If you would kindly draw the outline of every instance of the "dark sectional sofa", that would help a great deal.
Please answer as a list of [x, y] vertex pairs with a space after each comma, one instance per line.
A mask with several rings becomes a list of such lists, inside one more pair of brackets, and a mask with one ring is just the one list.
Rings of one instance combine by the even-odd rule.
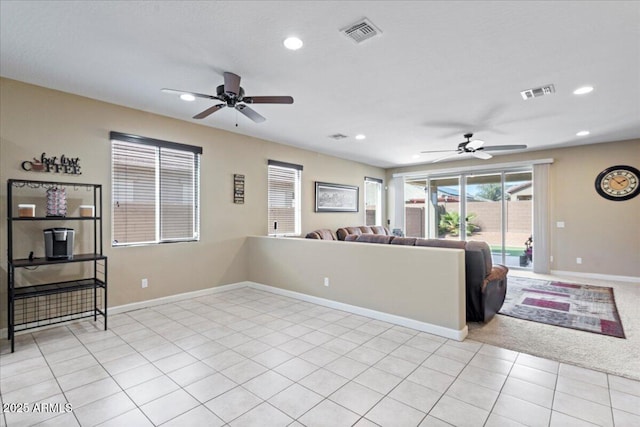
[[493, 264], [489, 245], [485, 242], [479, 241], [458, 241], [438, 239], [427, 239], [392, 236], [386, 227], [363, 227], [349, 227], [339, 228], [335, 233], [329, 229], [316, 230], [306, 235], [307, 238], [316, 239], [353, 241], [358, 242], [438, 248], [461, 249], [465, 251], [466, 320], [476, 322], [488, 322], [502, 307], [506, 295], [508, 267], [498, 264]]

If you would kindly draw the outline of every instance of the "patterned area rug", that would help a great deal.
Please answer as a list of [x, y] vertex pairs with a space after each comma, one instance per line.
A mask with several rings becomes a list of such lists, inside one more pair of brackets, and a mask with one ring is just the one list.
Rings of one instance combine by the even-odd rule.
[[557, 282], [510, 276], [508, 280], [507, 291], [505, 302], [499, 313], [505, 315], [526, 320], [622, 338], [626, 338], [624, 332], [617, 309], [612, 288]]

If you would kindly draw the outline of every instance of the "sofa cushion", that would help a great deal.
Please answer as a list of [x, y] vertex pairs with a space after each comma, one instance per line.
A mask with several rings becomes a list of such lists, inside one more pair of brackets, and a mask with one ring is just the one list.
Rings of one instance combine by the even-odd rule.
[[321, 239], [326, 240], [337, 240], [335, 235], [333, 231], [328, 229], [321, 229], [316, 231], [319, 233]]
[[331, 240], [337, 240], [336, 236], [335, 235], [332, 230], [326, 229], [319, 229], [313, 231], [309, 233], [304, 237], [312, 239]]
[[360, 238], [360, 235], [352, 234], [345, 236], [344, 241], [356, 241], [359, 236]]
[[394, 236], [383, 235], [377, 234], [363, 234], [356, 237], [355, 241], [359, 242], [372, 243], [389, 244], [394, 238]]
[[353, 234], [358, 235], [362, 234], [360, 227], [342, 227], [337, 230], [336, 233], [338, 240], [345, 240], [346, 236], [351, 235]]
[[357, 227], [344, 227], [337, 229], [336, 234], [338, 240], [345, 240], [346, 236], [353, 234], [359, 235], [364, 234], [373, 234], [390, 235], [392, 234], [387, 227], [381, 226], [359, 226]]
[[374, 234], [388, 235], [392, 235], [391, 234], [387, 228], [383, 226], [371, 226], [370, 228]]
[[417, 238], [407, 237], [395, 237], [391, 242], [391, 244], [396, 245], [406, 245], [411, 246], [415, 245], [416, 239]]
[[431, 239], [417, 239], [415, 245], [416, 246], [437, 247], [444, 248], [461, 249], [465, 249], [466, 242], [458, 240]]

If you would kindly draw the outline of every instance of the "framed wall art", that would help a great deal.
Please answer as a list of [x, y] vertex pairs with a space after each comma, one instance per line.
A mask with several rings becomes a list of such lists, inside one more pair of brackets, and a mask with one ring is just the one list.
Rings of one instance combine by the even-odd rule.
[[315, 212], [358, 212], [359, 204], [359, 188], [355, 186], [344, 185], [315, 181]]
[[234, 174], [234, 204], [244, 204], [245, 192], [245, 174]]

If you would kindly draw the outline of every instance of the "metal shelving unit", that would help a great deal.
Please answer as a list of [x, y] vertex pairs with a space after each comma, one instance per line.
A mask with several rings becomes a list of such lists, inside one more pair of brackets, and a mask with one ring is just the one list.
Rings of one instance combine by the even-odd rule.
[[[103, 255], [102, 206], [102, 186], [98, 184], [70, 183], [64, 182], [24, 180], [9, 179], [7, 183], [7, 211], [8, 315], [8, 337], [11, 341], [11, 351], [14, 352], [15, 332], [78, 319], [92, 317], [96, 322], [99, 315], [104, 317], [104, 329], [107, 330], [107, 257]], [[92, 234], [93, 251], [89, 253], [75, 254], [69, 259], [26, 258], [14, 259], [14, 228], [26, 223], [49, 221], [75, 221], [88, 222], [93, 225]], [[93, 217], [23, 217], [15, 216], [14, 207], [14, 191], [21, 188], [44, 190], [51, 188], [64, 188], [76, 191], [83, 188], [93, 192], [93, 205], [96, 210]], [[91, 274], [87, 277], [82, 277], [72, 280], [34, 284], [16, 284], [16, 269], [35, 269], [45, 265], [49, 268], [70, 263], [92, 263]], [[46, 198], [43, 190], [42, 201]]]

